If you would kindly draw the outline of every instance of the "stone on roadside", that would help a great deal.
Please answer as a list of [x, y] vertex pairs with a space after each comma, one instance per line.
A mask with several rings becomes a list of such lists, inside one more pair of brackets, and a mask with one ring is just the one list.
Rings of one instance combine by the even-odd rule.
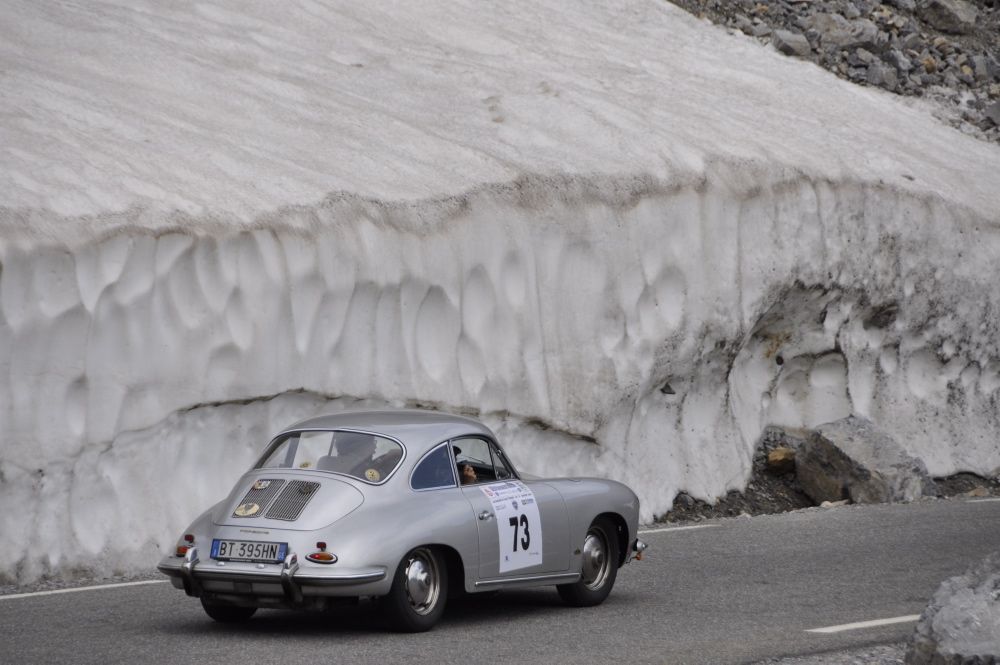
[[911, 70], [913, 66], [911, 61], [899, 50], [893, 49], [886, 56], [887, 62], [895, 67], [900, 73], [905, 74]]
[[848, 56], [848, 63], [853, 66], [868, 66], [877, 58], [870, 52], [863, 48], [858, 48]]
[[892, 5], [901, 10], [910, 11], [914, 11], [916, 7], [916, 4], [915, 0], [887, 0], [886, 4]]
[[978, 11], [975, 6], [963, 0], [925, 0], [918, 6], [918, 14], [926, 22], [933, 27], [944, 32], [956, 34], [968, 34], [975, 28]]
[[775, 448], [768, 453], [767, 458], [767, 467], [768, 471], [776, 475], [782, 475], [795, 471], [795, 450], [784, 446]]
[[809, 42], [804, 35], [784, 30], [776, 30], [772, 37], [772, 42], [775, 48], [780, 52], [786, 55], [792, 55], [802, 57], [808, 56], [811, 52], [811, 47]]
[[905, 661], [908, 665], [941, 665], [955, 663], [982, 665], [1000, 662], [1000, 551], [988, 557], [962, 575], [951, 578], [942, 583], [921, 615], [907, 650]]
[[984, 55], [975, 55], [971, 59], [975, 78], [980, 81], [988, 80], [991, 76], [991, 73], [988, 60]]
[[895, 69], [885, 65], [879, 61], [875, 61], [869, 67], [867, 73], [867, 80], [870, 85], [884, 88], [890, 90], [895, 90], [898, 83], [898, 78]]
[[735, 26], [742, 32], [747, 35], [753, 35], [754, 24], [746, 17], [741, 14], [736, 16], [735, 21]]
[[871, 20], [862, 18], [850, 21], [847, 31], [838, 31], [824, 35], [824, 45], [828, 39], [843, 49], [849, 49], [861, 47], [875, 50], [879, 43], [879, 29]]
[[877, 26], [871, 21], [867, 19], [857, 19], [849, 21], [839, 14], [827, 13], [818, 13], [806, 18], [803, 22], [807, 29], [814, 29], [820, 36], [820, 42], [825, 49], [848, 50], [859, 47], [874, 48], [879, 31]]
[[804, 492], [818, 503], [848, 499], [855, 503], [910, 502], [925, 496], [935, 496], [935, 488], [922, 461], [907, 454], [898, 443], [867, 419], [853, 416], [817, 427], [798, 450], [795, 458], [797, 479]]
[[985, 116], [996, 126], [1000, 127], [1000, 102], [995, 102], [986, 107], [985, 112]]
[[899, 44], [901, 48], [920, 51], [924, 40], [918, 32], [913, 32], [902, 37]]

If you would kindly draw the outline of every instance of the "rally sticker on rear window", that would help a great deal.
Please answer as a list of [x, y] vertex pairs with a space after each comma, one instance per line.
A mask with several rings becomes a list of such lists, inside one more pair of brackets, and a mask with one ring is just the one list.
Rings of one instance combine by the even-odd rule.
[[532, 491], [521, 481], [509, 481], [482, 486], [481, 489], [492, 505], [499, 536], [499, 572], [502, 573], [538, 565], [542, 562], [542, 526], [536, 501]]

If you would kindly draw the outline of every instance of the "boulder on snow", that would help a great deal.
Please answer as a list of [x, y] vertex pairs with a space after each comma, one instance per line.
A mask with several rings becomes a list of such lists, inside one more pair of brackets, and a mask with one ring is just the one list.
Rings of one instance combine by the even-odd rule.
[[853, 416], [817, 427], [799, 449], [795, 459], [797, 478], [803, 490], [817, 503], [849, 499], [855, 503], [909, 502], [926, 495], [934, 496], [935, 489], [923, 462], [907, 454], [897, 442], [863, 418]]
[[1000, 662], [1000, 552], [996, 552], [960, 576], [953, 577], [942, 583], [921, 615], [906, 653], [905, 662], [909, 665], [995, 665]]
[[964, 0], [926, 0], [919, 5], [918, 10], [920, 16], [925, 22], [943, 32], [958, 34], [966, 34], [974, 30], [978, 13], [976, 7]]

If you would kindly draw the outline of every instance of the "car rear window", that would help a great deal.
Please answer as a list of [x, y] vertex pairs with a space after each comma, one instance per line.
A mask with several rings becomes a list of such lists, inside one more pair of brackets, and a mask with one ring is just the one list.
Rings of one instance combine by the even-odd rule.
[[395, 440], [364, 432], [341, 430], [311, 430], [285, 434], [273, 443], [255, 468], [277, 468], [304, 469], [337, 473], [351, 476], [369, 483], [379, 483], [386, 479], [398, 465], [403, 455], [403, 447]]

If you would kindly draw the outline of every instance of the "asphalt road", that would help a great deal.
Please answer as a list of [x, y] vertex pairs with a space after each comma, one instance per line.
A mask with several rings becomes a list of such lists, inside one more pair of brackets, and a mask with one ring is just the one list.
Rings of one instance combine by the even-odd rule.
[[15, 598], [0, 596], [0, 663], [184, 663], [237, 664], [348, 662], [519, 663], [556, 662], [744, 663], [772, 657], [814, 653], [905, 640], [913, 630], [912, 622], [826, 634], [809, 633], [808, 629], [919, 614], [940, 582], [1000, 547], [1000, 501], [941, 500], [903, 506], [847, 507], [809, 510], [777, 516], [722, 520], [709, 527], [645, 533], [650, 546], [646, 559], [622, 569], [611, 597], [598, 608], [572, 609], [562, 605], [553, 589], [502, 593], [492, 598], [453, 602], [435, 631], [415, 636], [384, 632], [371, 605], [322, 613], [261, 611], [249, 623], [235, 627], [212, 622], [202, 613], [199, 603], [164, 583]]

